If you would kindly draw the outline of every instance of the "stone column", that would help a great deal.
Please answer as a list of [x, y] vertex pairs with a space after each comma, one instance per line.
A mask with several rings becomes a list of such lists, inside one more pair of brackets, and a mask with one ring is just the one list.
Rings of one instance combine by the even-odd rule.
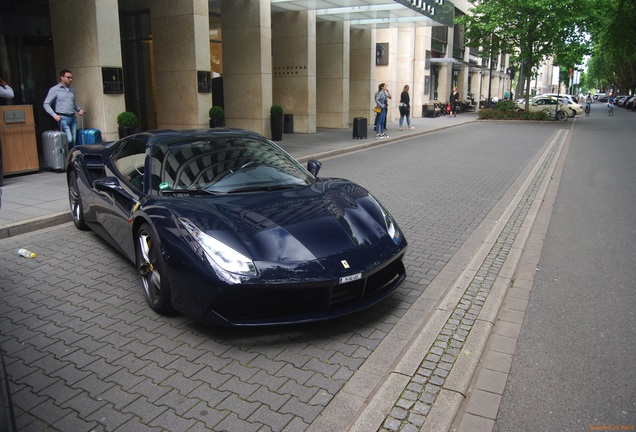
[[399, 104], [401, 92], [406, 84], [410, 86], [409, 94], [411, 102], [411, 116], [415, 115], [414, 92], [415, 60], [416, 56], [415, 52], [416, 36], [415, 27], [404, 27], [397, 30], [397, 73], [395, 89], [393, 95], [394, 102], [396, 105], [395, 113], [399, 119]]
[[317, 126], [327, 128], [347, 128], [352, 119], [349, 118], [350, 105], [349, 101], [350, 93], [349, 85], [350, 69], [350, 27], [349, 22], [339, 21], [341, 22], [325, 22], [317, 24], [317, 46], [316, 55], [317, 70], [316, 93]]
[[208, 112], [212, 102], [211, 93], [198, 93], [197, 71], [210, 71], [209, 17], [207, 0], [181, 0], [177, 2], [170, 0], [153, 0], [150, 5], [156, 87], [157, 124], [159, 128], [168, 128], [181, 129], [202, 127], [207, 128], [209, 124]]
[[364, 117], [370, 120], [370, 124], [373, 125], [374, 115], [372, 109], [375, 104], [373, 100], [377, 87], [375, 80], [375, 31], [358, 29], [352, 29], [350, 32], [350, 53], [349, 108], [350, 112], [349, 116], [349, 120], [352, 124], [352, 119], [358, 117]]
[[277, 13], [272, 15], [272, 41], [273, 91], [273, 102], [283, 106], [284, 113], [293, 115], [293, 132], [298, 133], [316, 133], [316, 11], [293, 12]]
[[225, 114], [227, 126], [248, 129], [270, 137], [269, 111], [272, 103], [272, 58], [271, 35], [271, 6], [269, 0], [222, 0], [221, 7], [223, 42], [223, 54], [224, 70], [223, 79]]
[[58, 72], [64, 68], [72, 71], [74, 78], [73, 86], [75, 90], [78, 104], [86, 111], [83, 120], [84, 127], [100, 129], [104, 141], [118, 139], [116, 116], [125, 109], [124, 94], [103, 94], [102, 66], [122, 67], [118, 6], [117, 0], [50, 0], [50, 12], [55, 54], [56, 76], [51, 78], [51, 87], [59, 81]]
[[413, 67], [414, 71], [414, 84], [411, 89], [411, 117], [422, 117], [422, 106], [426, 100], [427, 102], [430, 95], [424, 95], [424, 89], [425, 77], [430, 75], [430, 70], [425, 70], [425, 54], [427, 49], [425, 35], [425, 28], [416, 26], [415, 29], [415, 41]]
[[399, 118], [398, 103], [401, 90], [403, 86], [398, 84], [396, 80], [398, 68], [398, 53], [402, 50], [399, 46], [397, 29], [387, 28], [389, 29], [376, 29], [376, 43], [388, 43], [388, 65], [377, 65], [375, 68], [375, 87], [373, 95], [377, 92], [379, 84], [383, 82], [387, 84], [391, 97], [388, 102], [387, 117], [387, 121], [389, 122]]

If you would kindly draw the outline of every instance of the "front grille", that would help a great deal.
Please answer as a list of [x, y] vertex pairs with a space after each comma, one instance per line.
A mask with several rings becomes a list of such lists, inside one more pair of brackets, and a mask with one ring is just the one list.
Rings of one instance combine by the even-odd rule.
[[231, 322], [276, 322], [290, 320], [307, 315], [309, 320], [341, 315], [344, 310], [350, 312], [367, 307], [382, 299], [395, 289], [406, 273], [400, 257], [387, 265], [362, 279], [342, 284], [331, 285], [319, 284], [297, 284], [280, 287], [275, 286], [239, 287], [233, 292], [223, 296], [221, 303], [215, 308], [216, 312]]

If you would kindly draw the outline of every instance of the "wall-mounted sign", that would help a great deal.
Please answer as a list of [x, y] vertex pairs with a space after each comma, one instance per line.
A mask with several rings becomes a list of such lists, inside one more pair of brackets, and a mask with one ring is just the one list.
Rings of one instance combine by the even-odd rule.
[[212, 93], [211, 75], [211, 71], [197, 71], [197, 75], [198, 93]]
[[122, 68], [110, 67], [102, 67], [103, 93], [106, 94], [119, 94], [124, 93], [123, 70]]
[[389, 44], [387, 43], [376, 43], [376, 60], [375, 64], [378, 65], [388, 65], [389, 63]]
[[4, 119], [5, 124], [16, 123], [24, 123], [25, 121], [25, 116], [24, 111], [20, 110], [6, 110], [8, 111], [3, 111]]

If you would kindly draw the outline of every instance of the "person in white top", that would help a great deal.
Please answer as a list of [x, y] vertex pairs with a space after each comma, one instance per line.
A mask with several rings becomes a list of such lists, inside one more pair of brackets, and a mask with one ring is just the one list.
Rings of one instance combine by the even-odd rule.
[[13, 90], [4, 79], [0, 78], [0, 97], [11, 99], [15, 96]]

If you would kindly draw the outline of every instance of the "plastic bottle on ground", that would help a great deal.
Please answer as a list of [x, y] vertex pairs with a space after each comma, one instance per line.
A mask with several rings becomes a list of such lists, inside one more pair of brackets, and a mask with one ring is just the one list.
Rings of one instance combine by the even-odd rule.
[[18, 254], [23, 257], [28, 258], [34, 258], [36, 257], [36, 253], [24, 248], [20, 248], [19, 250], [18, 248]]

